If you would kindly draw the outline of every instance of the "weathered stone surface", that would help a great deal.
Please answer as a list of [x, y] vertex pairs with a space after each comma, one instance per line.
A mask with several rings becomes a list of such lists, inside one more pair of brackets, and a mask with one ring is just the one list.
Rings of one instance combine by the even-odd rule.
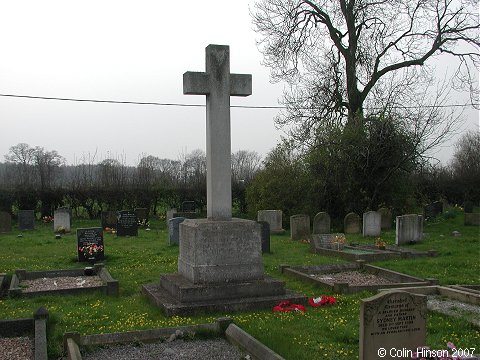
[[322, 248], [333, 249], [342, 248], [343, 250], [343, 245], [340, 244], [335, 242], [336, 237], [338, 239], [342, 238], [345, 239], [345, 235], [342, 233], [333, 233], [329, 234], [312, 234], [311, 238], [311, 243], [313, 248]]
[[424, 206], [424, 218], [427, 219], [434, 218], [443, 213], [443, 204], [440, 200], [435, 202]]
[[19, 210], [18, 213], [18, 224], [19, 230], [33, 230], [35, 227], [35, 217], [34, 210]]
[[380, 213], [374, 211], [370, 211], [363, 214], [363, 236], [379, 236], [381, 233], [381, 217]]
[[377, 210], [379, 211], [376, 212], [380, 213], [381, 217], [381, 230], [388, 230], [392, 228], [392, 213], [391, 209], [390, 209], [383, 207]]
[[206, 219], [186, 219], [180, 225], [180, 253], [178, 261], [178, 272], [195, 284], [202, 283], [219, 283], [262, 279], [264, 269], [261, 254], [261, 248], [260, 225], [253, 221], [233, 218], [229, 221], [213, 221]]
[[71, 220], [69, 212], [66, 210], [56, 210], [54, 213], [54, 225], [53, 223], [54, 232], [70, 232], [71, 230]]
[[262, 253], [270, 253], [270, 226], [268, 222], [264, 221], [257, 221], [261, 226], [261, 235]]
[[464, 216], [464, 225], [467, 225], [480, 226], [480, 213], [465, 213]]
[[174, 215], [177, 211], [177, 209], [175, 208], [171, 208], [166, 211], [166, 221], [168, 225], [168, 221], [174, 217]]
[[359, 215], [353, 212], [351, 212], [346, 215], [344, 219], [344, 232], [347, 234], [351, 234], [360, 233], [362, 230], [362, 225], [361, 220]]
[[291, 240], [300, 240], [308, 238], [310, 235], [310, 216], [303, 214], [298, 214], [290, 217], [290, 222]]
[[270, 232], [273, 234], [279, 233], [283, 233], [284, 231], [282, 227], [282, 211], [280, 210], [259, 210], [257, 213], [257, 221], [265, 221], [269, 223], [270, 227]]
[[[402, 357], [395, 352], [404, 350], [415, 351], [418, 347], [425, 346], [426, 342], [426, 332], [427, 298], [423, 295], [418, 295], [400, 291], [386, 291], [372, 297], [362, 300], [360, 310], [360, 343], [359, 360], [366, 360], [378, 359], [382, 358], [391, 359]], [[385, 349], [385, 357], [380, 356]]]
[[186, 219], [183, 217], [177, 217], [170, 219], [168, 222], [168, 241], [169, 245], [178, 245], [179, 243], [179, 225]]
[[423, 236], [423, 216], [415, 214], [408, 214], [410, 215], [396, 216], [396, 244], [399, 245], [407, 243], [416, 242], [422, 240]]
[[315, 215], [313, 222], [313, 234], [326, 234], [330, 233], [331, 220], [329, 214], [325, 212], [320, 212]]
[[12, 231], [12, 223], [11, 216], [8, 212], [2, 211], [0, 211], [0, 233], [7, 233]]
[[206, 49], [206, 72], [185, 72], [183, 78], [183, 94], [207, 95], [206, 102], [207, 124], [207, 144], [206, 148], [207, 164], [207, 218], [212, 219], [227, 220], [231, 218], [232, 209], [231, 180], [231, 142], [230, 119], [230, 96], [249, 96], [252, 92], [252, 75], [230, 74], [230, 55], [228, 46], [210, 45]]

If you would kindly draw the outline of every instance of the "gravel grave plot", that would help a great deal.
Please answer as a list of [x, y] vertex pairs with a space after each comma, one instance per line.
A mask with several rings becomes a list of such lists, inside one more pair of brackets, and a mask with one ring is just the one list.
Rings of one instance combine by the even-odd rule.
[[15, 337], [1, 338], [0, 336], [0, 360], [34, 360], [34, 343], [32, 338], [26, 337]]
[[395, 283], [383, 277], [378, 276], [373, 274], [365, 273], [357, 271], [346, 271], [344, 272], [333, 273], [325, 274], [314, 274], [310, 275], [332, 286], [336, 283], [348, 283], [349, 286], [380, 285], [392, 284]]
[[103, 286], [103, 282], [99, 276], [77, 276], [73, 277], [63, 277], [41, 278], [36, 279], [32, 280], [23, 280], [20, 282], [20, 286], [25, 293], [29, 292], [44, 291], [56, 290], [61, 289], [84, 288], [99, 286]]
[[476, 326], [480, 326], [480, 306], [471, 304], [464, 303], [456, 300], [443, 298], [442, 296], [435, 295], [437, 296], [427, 296], [427, 303], [428, 309], [442, 313], [450, 316], [457, 317], [464, 317], [470, 322], [476, 325]]
[[87, 360], [101, 360], [105, 359], [126, 360], [136, 359], [143, 360], [183, 360], [188, 359], [223, 360], [238, 360], [246, 358], [244, 354], [234, 346], [230, 344], [224, 339], [210, 339], [206, 340], [193, 340], [187, 341], [181, 340], [177, 340], [170, 342], [164, 342], [144, 344], [137, 346], [132, 344], [111, 346], [97, 350], [91, 353], [82, 354], [82, 359]]

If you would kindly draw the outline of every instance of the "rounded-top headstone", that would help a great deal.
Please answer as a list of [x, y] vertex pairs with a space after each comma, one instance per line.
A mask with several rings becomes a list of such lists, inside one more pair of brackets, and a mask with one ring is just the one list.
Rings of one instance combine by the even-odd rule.
[[359, 215], [353, 212], [350, 212], [345, 216], [344, 221], [344, 233], [351, 234], [359, 233], [363, 230], [362, 229], [361, 219]]
[[331, 221], [329, 214], [325, 212], [320, 212], [315, 215], [313, 222], [313, 234], [326, 234], [330, 233]]

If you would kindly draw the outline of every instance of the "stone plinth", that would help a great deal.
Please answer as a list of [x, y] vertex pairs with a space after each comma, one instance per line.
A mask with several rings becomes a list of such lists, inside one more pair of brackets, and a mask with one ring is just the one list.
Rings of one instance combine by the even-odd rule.
[[180, 253], [178, 261], [178, 272], [194, 283], [220, 283], [234, 281], [246, 281], [262, 279], [264, 272], [261, 254], [261, 242], [260, 225], [252, 220], [234, 219], [227, 221], [213, 221], [206, 219], [186, 219], [180, 226]]
[[273, 234], [279, 234], [284, 232], [284, 229], [282, 227], [282, 211], [280, 210], [259, 210], [257, 213], [257, 221], [265, 221], [269, 223], [270, 227], [270, 232]]
[[416, 242], [422, 240], [423, 234], [423, 216], [415, 214], [408, 214], [410, 215], [396, 216], [396, 244], [399, 245], [407, 243]]

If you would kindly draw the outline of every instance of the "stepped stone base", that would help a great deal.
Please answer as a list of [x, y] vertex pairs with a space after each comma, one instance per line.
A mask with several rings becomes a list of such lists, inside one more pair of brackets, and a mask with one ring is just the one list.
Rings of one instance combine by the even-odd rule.
[[220, 312], [233, 312], [271, 308], [283, 300], [289, 300], [295, 303], [306, 304], [306, 297], [292, 292], [286, 289], [283, 282], [269, 277], [256, 281], [219, 284], [194, 284], [178, 273], [161, 275], [160, 283], [142, 285], [142, 291], [152, 302], [163, 310], [166, 316], [180, 315], [187, 316], [201, 313]]

